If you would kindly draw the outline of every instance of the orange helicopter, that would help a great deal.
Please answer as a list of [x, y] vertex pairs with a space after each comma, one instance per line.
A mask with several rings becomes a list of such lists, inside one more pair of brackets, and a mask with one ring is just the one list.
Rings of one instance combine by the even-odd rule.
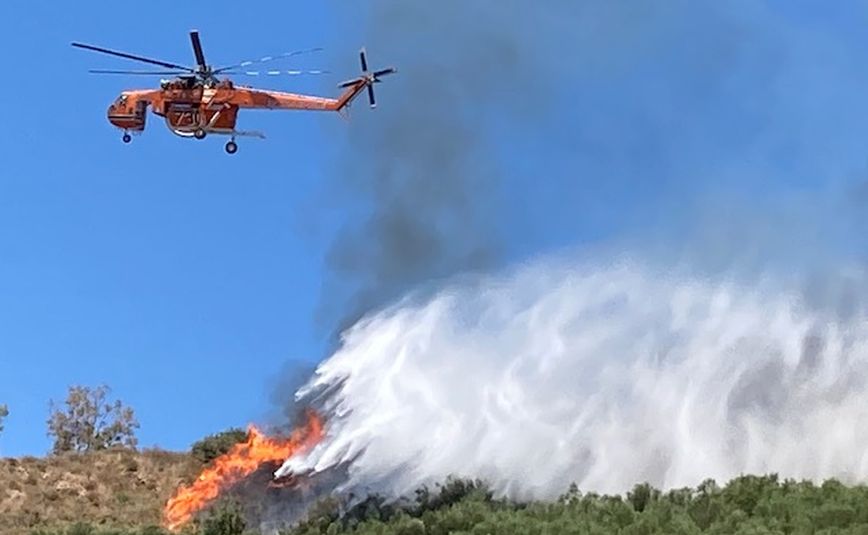
[[[160, 89], [125, 90], [106, 110], [109, 122], [124, 131], [122, 139], [126, 144], [132, 140], [131, 133], [140, 133], [145, 129], [147, 107], [151, 106], [154, 114], [164, 118], [169, 129], [181, 137], [203, 139], [209, 134], [228, 135], [230, 139], [225, 146], [226, 153], [233, 154], [237, 151], [236, 137], [246, 136], [264, 138], [263, 133], [252, 131], [240, 131], [236, 129], [238, 110], [244, 108], [253, 109], [310, 110], [343, 112], [361, 92], [367, 89], [370, 107], [376, 107], [373, 84], [380, 82], [380, 77], [398, 72], [392, 67], [370, 72], [364, 47], [360, 52], [362, 75], [339, 84], [344, 90], [336, 99], [237, 86], [226, 76], [231, 75], [259, 76], [260, 71], [239, 71], [249, 66], [318, 50], [314, 49], [291, 52], [217, 68], [206, 63], [198, 32], [194, 30], [189, 33], [197, 66], [190, 67], [75, 42], [71, 46], [163, 67], [166, 71], [90, 70], [91, 74], [172, 75], [176, 78], [161, 80]], [[323, 74], [327, 71], [272, 71], [264, 71], [265, 75]]]

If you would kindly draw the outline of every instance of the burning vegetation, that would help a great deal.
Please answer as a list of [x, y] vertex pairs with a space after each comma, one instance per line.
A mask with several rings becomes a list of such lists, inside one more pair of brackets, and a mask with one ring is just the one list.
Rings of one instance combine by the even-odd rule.
[[247, 440], [232, 446], [228, 452], [214, 459], [190, 485], [182, 485], [167, 503], [164, 510], [164, 526], [171, 531], [177, 531], [187, 523], [199, 512], [214, 501], [225, 491], [257, 471], [264, 466], [279, 463], [314, 446], [323, 438], [323, 421], [319, 415], [312, 411], [308, 411], [304, 425], [296, 429], [287, 437], [268, 437], [253, 425], [249, 427]]

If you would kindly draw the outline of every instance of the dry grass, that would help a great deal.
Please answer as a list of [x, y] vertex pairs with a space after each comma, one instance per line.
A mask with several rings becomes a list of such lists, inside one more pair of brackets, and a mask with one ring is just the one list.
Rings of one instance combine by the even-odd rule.
[[0, 459], [0, 535], [26, 535], [33, 529], [62, 527], [81, 521], [110, 528], [122, 528], [136, 526], [159, 525], [162, 507], [180, 482], [189, 481], [201, 466], [189, 454], [150, 450], [141, 452], [115, 450], [84, 454], [71, 454], [39, 458], [31, 457]]

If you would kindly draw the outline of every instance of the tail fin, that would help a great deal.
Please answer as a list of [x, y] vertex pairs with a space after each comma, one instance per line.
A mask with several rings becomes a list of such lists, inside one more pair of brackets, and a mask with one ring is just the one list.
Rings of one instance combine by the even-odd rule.
[[376, 108], [376, 102], [373, 88], [373, 84], [381, 82], [380, 77], [396, 73], [397, 69], [390, 67], [372, 72], [368, 72], [368, 66], [365, 48], [360, 49], [360, 61], [362, 69], [362, 76], [341, 83], [338, 87], [348, 89], [338, 98], [337, 105], [337, 111], [340, 111], [351, 104], [354, 99], [364, 90], [367, 89], [369, 102], [371, 108]]
[[358, 79], [347, 81], [339, 85], [339, 87], [348, 88], [337, 98], [337, 104], [336, 111], [341, 111], [350, 106], [350, 105], [369, 84], [365, 78], [359, 78]]

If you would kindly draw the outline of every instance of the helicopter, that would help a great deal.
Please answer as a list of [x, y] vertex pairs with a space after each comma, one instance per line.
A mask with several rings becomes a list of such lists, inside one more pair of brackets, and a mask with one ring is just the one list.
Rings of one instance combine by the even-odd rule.
[[[77, 42], [70, 43], [75, 47], [161, 67], [165, 70], [89, 70], [95, 74], [104, 74], [174, 76], [169, 79], [161, 79], [159, 88], [124, 90], [108, 108], [107, 117], [110, 123], [123, 131], [122, 142], [129, 143], [133, 134], [141, 134], [145, 129], [148, 106], [156, 116], [164, 119], [169, 130], [180, 137], [202, 139], [212, 134], [231, 136], [224, 149], [229, 155], [238, 151], [237, 137], [266, 137], [261, 132], [236, 130], [236, 121], [240, 109], [333, 111], [344, 114], [349, 106], [363, 91], [367, 90], [370, 108], [376, 107], [373, 85], [380, 82], [381, 77], [398, 72], [394, 67], [369, 71], [365, 48], [360, 49], [361, 76], [337, 84], [343, 91], [335, 98], [297, 94], [237, 85], [229, 77], [235, 75], [259, 76], [261, 72], [240, 70], [255, 64], [315, 51], [320, 49], [301, 50], [215, 68], [206, 62], [198, 30], [190, 30], [190, 37], [196, 64], [191, 67]], [[327, 71], [272, 71], [263, 71], [267, 75], [323, 74]]]

